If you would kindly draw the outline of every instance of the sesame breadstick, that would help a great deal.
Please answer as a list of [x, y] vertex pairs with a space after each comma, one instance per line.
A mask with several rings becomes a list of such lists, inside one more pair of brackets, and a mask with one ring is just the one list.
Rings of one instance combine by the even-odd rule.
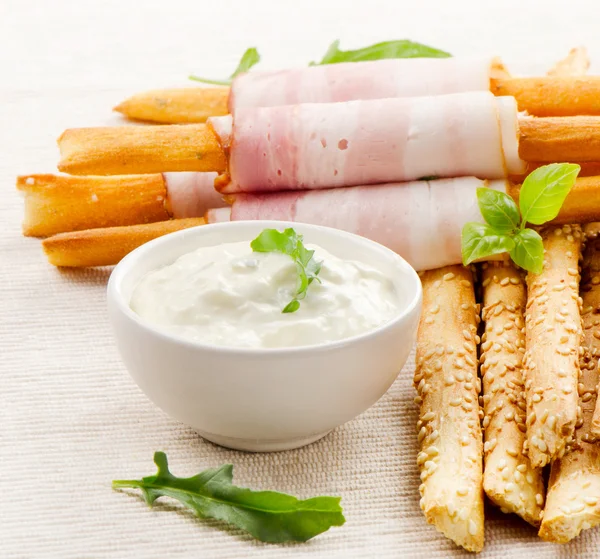
[[421, 451], [416, 459], [421, 471], [420, 504], [428, 523], [432, 524], [447, 537], [469, 551], [479, 551], [483, 548], [484, 526], [482, 471], [482, 445], [478, 398], [480, 390], [480, 382], [477, 375], [477, 342], [478, 307], [475, 303], [472, 271], [461, 266], [450, 266], [425, 272], [421, 276], [423, 287], [423, 310], [418, 333], [415, 376], [414, 380], [418, 393], [416, 401], [420, 406], [420, 417], [417, 427]]
[[[586, 251], [586, 288], [583, 292], [584, 307], [582, 312], [585, 328], [590, 330], [585, 332], [585, 341], [587, 346], [591, 347], [591, 357], [597, 361], [600, 354], [600, 256], [600, 223], [586, 225], [585, 232], [588, 244]], [[597, 400], [592, 418], [589, 432], [595, 439], [600, 439], [600, 401]], [[588, 333], [593, 328], [597, 329], [592, 332], [593, 339], [589, 337]], [[600, 377], [599, 379], [596, 394], [600, 393]]]
[[526, 290], [524, 278], [520, 271], [510, 262], [490, 262], [482, 265], [483, 308], [482, 315], [485, 326], [481, 347], [481, 371], [483, 383], [484, 426], [484, 489], [487, 496], [506, 513], [516, 513], [532, 525], [539, 525], [545, 490], [541, 469], [533, 469], [528, 458], [523, 453], [523, 444], [525, 440], [525, 409], [523, 363], [525, 348], [525, 321]]
[[113, 110], [121, 113], [129, 119], [170, 124], [202, 123], [212, 116], [219, 116], [229, 114], [228, 106], [229, 88], [221, 87], [189, 87], [185, 88], [147, 91], [135, 95], [116, 106]]
[[531, 462], [534, 467], [541, 467], [564, 454], [566, 445], [573, 437], [577, 415], [578, 398], [577, 391], [579, 372], [579, 350], [581, 342], [581, 328], [578, 266], [582, 240], [581, 228], [577, 225], [546, 226], [540, 231], [544, 244], [544, 269], [540, 275], [531, 273], [527, 274], [528, 294], [526, 324], [525, 384], [527, 407], [527, 446]]
[[49, 262], [55, 266], [66, 267], [107, 266], [116, 264], [130, 252], [147, 242], [161, 236], [180, 230], [205, 224], [205, 220], [201, 218], [186, 218], [139, 225], [93, 229], [66, 233], [61, 233], [45, 239], [42, 244]]
[[550, 476], [546, 506], [539, 534], [545, 540], [561, 543], [569, 542], [583, 530], [600, 524], [600, 445], [596, 444], [591, 432], [592, 416], [596, 404], [598, 376], [598, 357], [600, 353], [600, 330], [597, 317], [600, 312], [600, 283], [598, 274], [600, 270], [600, 238], [588, 240], [584, 256], [581, 291], [583, 300], [583, 314], [584, 336], [580, 362], [581, 374], [578, 386], [580, 413], [578, 418], [575, 441], [563, 458], [553, 462]]
[[172, 217], [168, 207], [168, 195], [165, 180], [161, 174], [113, 176], [109, 177], [36, 174], [17, 177], [17, 189], [24, 194], [25, 204], [23, 231], [25, 236], [48, 236], [63, 232], [102, 227], [124, 226], [166, 220]]

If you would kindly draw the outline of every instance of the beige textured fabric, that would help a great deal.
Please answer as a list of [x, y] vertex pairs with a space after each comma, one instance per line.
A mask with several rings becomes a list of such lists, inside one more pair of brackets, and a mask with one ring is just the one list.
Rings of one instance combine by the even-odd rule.
[[[187, 72], [195, 70], [216, 78], [230, 72], [244, 48], [257, 44], [271, 67], [305, 63], [322, 55], [330, 41], [338, 37], [350, 48], [389, 38], [412, 37], [459, 54], [503, 54], [509, 63], [527, 57], [540, 74], [574, 45], [588, 44], [593, 60], [600, 61], [600, 41], [597, 35], [597, 0], [578, 3], [578, 11], [566, 12], [563, 4], [545, 1], [543, 14], [522, 0], [488, 4], [478, 1], [388, 2], [309, 1], [199, 2], [195, 0], [111, 0], [100, 2], [60, 0], [1, 0], [0, 11], [0, 385], [0, 558], [196, 558], [271, 557], [311, 558], [390, 557], [440, 558], [468, 556], [425, 524], [418, 505], [414, 394], [411, 384], [413, 364], [409, 362], [390, 391], [375, 407], [319, 442], [300, 450], [268, 455], [238, 453], [210, 445], [154, 407], [136, 387], [121, 364], [108, 327], [105, 306], [106, 270], [61, 272], [47, 265], [37, 241], [20, 237], [21, 202], [13, 188], [16, 173], [53, 171], [58, 156], [54, 140], [65, 127], [117, 123], [108, 108], [135, 91], [153, 87], [184, 85]], [[138, 497], [111, 491], [110, 480], [152, 474], [154, 450], [167, 450], [173, 471], [184, 476], [228, 461], [235, 465], [235, 481], [242, 485], [286, 491], [305, 497], [326, 493], [340, 495], [348, 522], [306, 544], [277, 546], [256, 543], [237, 531], [220, 531], [216, 523], [199, 521], [168, 501], [150, 510]], [[590, 531], [565, 548], [541, 542], [524, 523], [489, 509], [483, 558], [597, 558], [600, 554], [600, 531]]]

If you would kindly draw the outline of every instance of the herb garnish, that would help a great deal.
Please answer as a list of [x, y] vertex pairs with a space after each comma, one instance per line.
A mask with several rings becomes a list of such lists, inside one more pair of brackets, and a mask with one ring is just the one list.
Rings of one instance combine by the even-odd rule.
[[356, 50], [343, 51], [339, 49], [340, 40], [336, 40], [331, 44], [322, 60], [318, 63], [311, 62], [311, 65], [319, 65], [349, 62], [368, 61], [386, 59], [411, 58], [443, 58], [452, 57], [449, 53], [415, 42], [408, 40], [399, 40], [382, 42]]
[[[318, 65], [333, 64], [343, 62], [354, 62], [378, 60], [384, 59], [415, 58], [423, 57], [430, 58], [441, 58], [450, 57], [450, 53], [408, 40], [402, 40], [382, 42], [356, 50], [343, 51], [339, 49], [339, 39], [331, 44], [320, 63], [312, 62], [308, 65]], [[188, 76], [190, 80], [216, 85], [230, 85], [233, 79], [239, 74], [247, 71], [259, 62], [261, 58], [256, 48], [252, 47], [246, 50], [233, 74], [228, 79], [222, 80], [208, 79], [193, 75]]]
[[113, 480], [113, 488], [141, 488], [145, 501], [151, 506], [157, 498], [164, 496], [174, 498], [193, 510], [202, 518], [211, 518], [224, 521], [247, 532], [260, 541], [278, 543], [289, 541], [306, 541], [334, 526], [342, 526], [345, 522], [339, 497], [322, 496], [304, 500], [300, 500], [292, 496], [272, 491], [258, 491], [237, 487], [232, 484], [233, 466], [229, 464], [206, 470], [192, 477], [186, 478], [176, 477], [169, 471], [167, 457], [164, 452], [155, 452], [154, 461], [158, 468], [157, 474], [137, 480]]
[[518, 206], [508, 194], [488, 188], [477, 188], [477, 195], [479, 208], [486, 223], [467, 223], [462, 230], [462, 252], [464, 265], [485, 257], [507, 252], [515, 263], [526, 270], [538, 274], [543, 270], [543, 245], [541, 236], [534, 230], [526, 227], [528, 223], [535, 225], [541, 225], [556, 218], [569, 192], [573, 186], [580, 169], [580, 165], [564, 163], [555, 163], [538, 168], [527, 176], [520, 189]]
[[277, 252], [288, 255], [295, 261], [298, 277], [296, 293], [293, 299], [283, 308], [282, 313], [292, 313], [299, 309], [301, 300], [305, 298], [308, 287], [315, 280], [322, 281], [317, 277], [321, 269], [322, 262], [313, 259], [314, 250], [307, 250], [303, 243], [303, 236], [296, 233], [292, 227], [280, 232], [275, 229], [264, 229], [258, 237], [251, 242], [251, 248], [256, 252]]
[[189, 78], [191, 80], [209, 84], [226, 86], [231, 84], [232, 80], [239, 74], [247, 71], [259, 62], [261, 58], [256, 48], [252, 47], [245, 51], [236, 69], [229, 78], [222, 80], [216, 80], [199, 77], [194, 75], [190, 75]]

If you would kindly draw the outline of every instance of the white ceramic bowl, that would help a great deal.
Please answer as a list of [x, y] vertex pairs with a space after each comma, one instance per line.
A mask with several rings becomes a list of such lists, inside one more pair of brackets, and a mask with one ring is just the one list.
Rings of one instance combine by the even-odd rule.
[[[121, 261], [112, 273], [108, 286], [109, 314], [121, 355], [132, 377], [153, 402], [173, 417], [193, 427], [203, 437], [217, 444], [240, 450], [271, 451], [300, 447], [321, 438], [332, 429], [355, 417], [376, 402], [389, 388], [404, 364], [415, 341], [422, 301], [421, 283], [416, 273], [400, 256], [379, 244], [358, 236], [334, 229], [304, 224], [272, 221], [248, 221], [216, 224], [187, 229], [158, 238], [138, 248]], [[190, 342], [161, 331], [138, 316], [129, 306], [131, 294], [138, 280], [148, 272], [172, 263], [178, 257], [199, 247], [253, 239], [264, 229], [293, 227], [304, 236], [305, 242], [317, 244], [341, 258], [361, 260], [390, 274], [404, 302], [397, 316], [390, 322], [368, 333], [336, 342], [295, 348], [263, 349], [227, 348]]]

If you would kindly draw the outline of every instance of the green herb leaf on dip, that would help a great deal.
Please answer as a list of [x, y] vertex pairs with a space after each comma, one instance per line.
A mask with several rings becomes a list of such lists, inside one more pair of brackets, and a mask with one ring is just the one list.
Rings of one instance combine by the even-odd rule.
[[278, 543], [290, 541], [306, 541], [334, 526], [342, 526], [345, 522], [339, 497], [322, 496], [304, 500], [300, 500], [292, 496], [272, 491], [258, 491], [237, 487], [232, 484], [233, 466], [229, 464], [206, 470], [192, 477], [180, 478], [173, 475], [169, 470], [166, 455], [162, 452], [155, 452], [154, 461], [158, 468], [157, 474], [137, 480], [113, 480], [113, 488], [140, 488], [146, 502], [151, 506], [159, 497], [169, 497], [177, 500], [196, 512], [201, 518], [212, 518], [226, 522], [247, 532], [260, 541]]
[[297, 311], [300, 307], [300, 300], [304, 299], [308, 288], [314, 280], [321, 281], [318, 277], [322, 263], [313, 259], [314, 251], [306, 249], [303, 243], [303, 236], [297, 234], [293, 228], [289, 228], [281, 232], [275, 229], [264, 229], [258, 237], [251, 242], [251, 249], [256, 252], [278, 252], [290, 256], [295, 262], [298, 275], [296, 294], [292, 300], [281, 312], [290, 313]]
[[236, 69], [228, 79], [222, 80], [216, 80], [204, 78], [193, 75], [189, 76], [190, 80], [216, 85], [230, 85], [233, 79], [239, 74], [247, 71], [260, 61], [260, 56], [256, 48], [252, 47], [247, 49], [243, 55]]
[[477, 195], [479, 208], [485, 223], [467, 223], [463, 228], [461, 241], [462, 247], [463, 264], [467, 265], [476, 260], [506, 252], [517, 265], [530, 272], [538, 274], [543, 270], [543, 244], [541, 236], [534, 230], [526, 227], [527, 224], [541, 225], [556, 218], [580, 171], [580, 166], [575, 164], [559, 163], [540, 167], [527, 176], [521, 187], [519, 195], [519, 206], [505, 193], [486, 188], [478, 188]]
[[344, 62], [350, 62], [369, 61], [387, 59], [410, 58], [444, 58], [451, 57], [450, 53], [408, 40], [399, 40], [382, 42], [356, 50], [343, 51], [339, 49], [340, 40], [336, 40], [331, 44], [323, 58], [319, 63], [311, 63], [311, 65], [317, 65], [332, 64]]

